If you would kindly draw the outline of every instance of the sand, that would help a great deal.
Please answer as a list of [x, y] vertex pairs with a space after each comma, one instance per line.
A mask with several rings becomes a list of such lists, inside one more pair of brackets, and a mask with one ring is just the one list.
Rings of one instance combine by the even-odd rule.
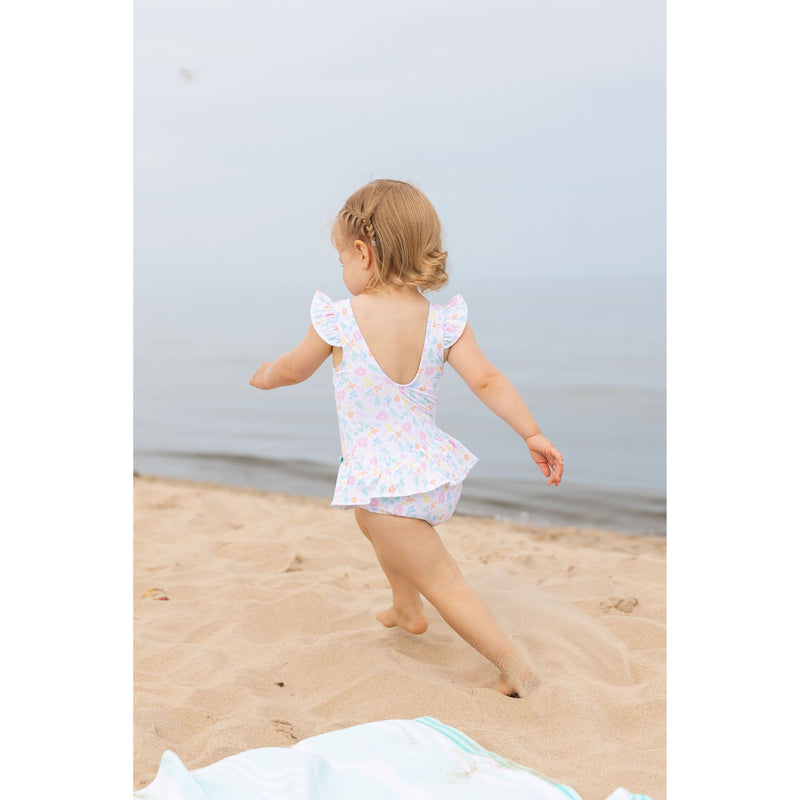
[[329, 509], [327, 501], [230, 487], [138, 476], [134, 480], [134, 791], [152, 782], [164, 749], [174, 750], [190, 770], [247, 749], [291, 745], [306, 737], [374, 720], [431, 716], [466, 733], [486, 748], [573, 787], [584, 800], [602, 799], [618, 786], [662, 800], [666, 797], [666, 588], [665, 540], [572, 528], [540, 528], [457, 515], [438, 529], [468, 580], [485, 598], [505, 629], [533, 654], [542, 684], [530, 698], [510, 699], [486, 687], [496, 678], [497, 670], [463, 642], [426, 603], [430, 627], [421, 637], [379, 625], [373, 614], [390, 604], [388, 583], [350, 513]]

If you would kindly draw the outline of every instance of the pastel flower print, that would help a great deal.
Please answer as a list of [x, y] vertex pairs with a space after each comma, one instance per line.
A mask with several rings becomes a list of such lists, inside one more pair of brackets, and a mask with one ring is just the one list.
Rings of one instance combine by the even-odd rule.
[[455, 334], [465, 326], [466, 308], [431, 306], [425, 345], [413, 385], [398, 385], [381, 370], [357, 326], [348, 301], [320, 305], [312, 317], [312, 323], [346, 353], [344, 369], [333, 368], [333, 376], [340, 427], [342, 457], [333, 505], [338, 507], [369, 506], [374, 500], [374, 507], [381, 512], [424, 518], [431, 513], [428, 508], [438, 503], [446, 505], [450, 496], [439, 488], [448, 477], [461, 480], [471, 465], [471, 456], [460, 443], [450, 444], [450, 438], [436, 427], [435, 416], [438, 382], [444, 367], [440, 342], [449, 346]]

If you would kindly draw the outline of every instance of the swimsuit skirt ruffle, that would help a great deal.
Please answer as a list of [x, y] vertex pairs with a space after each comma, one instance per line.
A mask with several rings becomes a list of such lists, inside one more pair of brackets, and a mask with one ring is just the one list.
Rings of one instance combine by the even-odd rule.
[[340, 466], [332, 505], [344, 507], [362, 506], [377, 498], [401, 497], [429, 492], [442, 486], [461, 484], [478, 459], [459, 442], [443, 433], [440, 440], [434, 445], [411, 456], [399, 453], [388, 455], [374, 455], [343, 459]]

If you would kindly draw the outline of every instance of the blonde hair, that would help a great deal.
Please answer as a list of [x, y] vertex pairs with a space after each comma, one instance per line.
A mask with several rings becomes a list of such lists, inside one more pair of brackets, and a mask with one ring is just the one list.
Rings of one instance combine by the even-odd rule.
[[356, 240], [362, 240], [370, 247], [375, 259], [376, 271], [366, 288], [373, 289], [388, 286], [412, 285], [424, 292], [442, 288], [449, 280], [446, 270], [447, 252], [441, 248], [441, 226], [437, 213], [428, 199], [419, 189], [405, 182], [394, 180], [375, 180], [359, 189], [348, 198], [337, 216], [334, 231], [351, 247]]

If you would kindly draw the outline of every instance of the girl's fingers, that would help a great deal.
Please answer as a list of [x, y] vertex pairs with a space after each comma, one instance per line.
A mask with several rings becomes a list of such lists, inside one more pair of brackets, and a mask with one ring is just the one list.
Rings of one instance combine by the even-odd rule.
[[272, 362], [267, 361], [260, 365], [254, 373], [253, 375], [253, 379], [262, 374], [270, 367]]
[[551, 466], [553, 473], [553, 481], [555, 485], [559, 485], [563, 474], [563, 467], [564, 469], [563, 459], [558, 451], [555, 452], [551, 462]]
[[534, 459], [541, 471], [545, 477], [550, 477], [551, 473], [550, 465], [546, 459], [541, 459], [534, 458]]
[[545, 453], [532, 453], [534, 459], [542, 472], [544, 476], [548, 478], [548, 485], [559, 485], [563, 474], [563, 458], [558, 450], [551, 446]]

